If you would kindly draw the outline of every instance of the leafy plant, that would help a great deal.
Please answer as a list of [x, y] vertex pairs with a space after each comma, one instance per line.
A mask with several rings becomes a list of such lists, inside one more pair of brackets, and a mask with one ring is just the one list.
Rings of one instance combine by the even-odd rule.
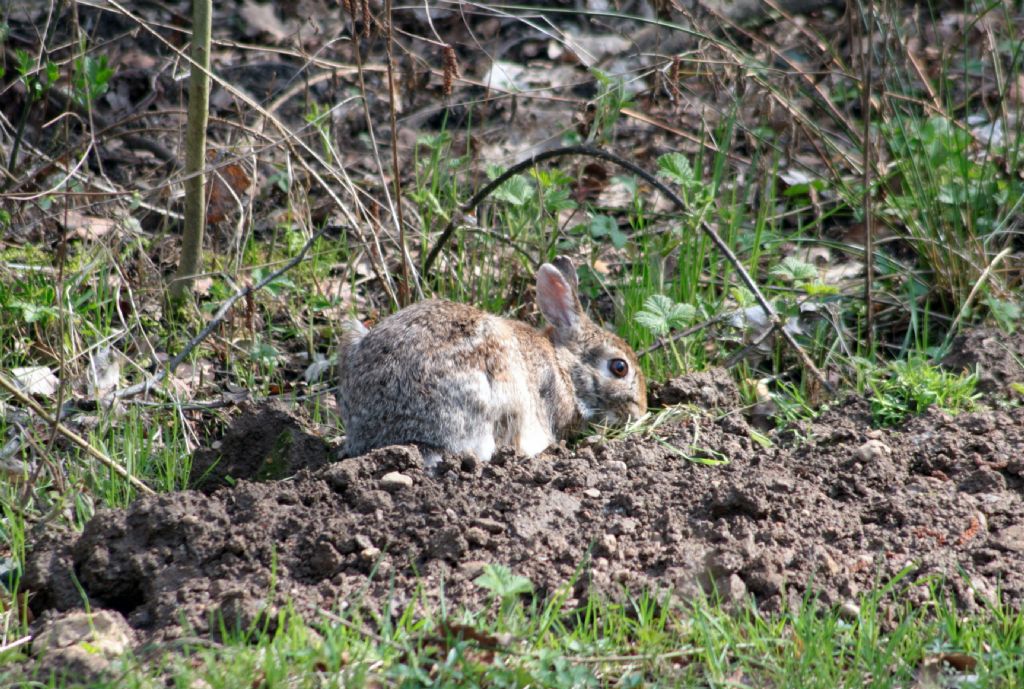
[[110, 80], [115, 71], [108, 64], [108, 59], [106, 55], [96, 57], [86, 55], [74, 60], [72, 78], [73, 96], [78, 104], [82, 107], [87, 107], [107, 92]]
[[612, 141], [614, 137], [614, 127], [619, 118], [621, 109], [635, 105], [625, 86], [625, 82], [622, 77], [609, 75], [597, 69], [590, 70], [598, 84], [598, 93], [593, 102], [593, 118], [587, 140], [605, 143]]
[[876, 424], [884, 426], [898, 425], [910, 416], [922, 414], [932, 406], [952, 414], [971, 410], [980, 396], [976, 391], [978, 377], [977, 373], [962, 375], [953, 374], [930, 363], [925, 359], [918, 357], [905, 361], [895, 361], [870, 379], [869, 384], [873, 392], [871, 403], [872, 416]]
[[[16, 70], [29, 95], [31, 101], [39, 100], [59, 77], [59, 66], [55, 63], [47, 61], [39, 67], [41, 67], [37, 72], [35, 61], [31, 54], [22, 48], [15, 50]], [[37, 76], [42, 73], [42, 77]]]
[[819, 275], [817, 269], [812, 265], [794, 256], [790, 256], [783, 259], [781, 263], [770, 270], [771, 275], [784, 281], [799, 286], [818, 280]]
[[[683, 328], [691, 324], [697, 319], [698, 311], [693, 305], [674, 302], [670, 297], [659, 294], [653, 294], [648, 297], [644, 303], [643, 309], [635, 314], [635, 321], [657, 337], [667, 335], [670, 331]], [[668, 344], [673, 353], [677, 365], [681, 371], [686, 368], [683, 358], [680, 354], [673, 339], [669, 339]]]
[[691, 305], [674, 302], [671, 298], [664, 295], [654, 294], [645, 301], [643, 309], [635, 315], [635, 319], [643, 326], [656, 335], [664, 335], [674, 329], [679, 329], [691, 324], [697, 317], [697, 309]]
[[316, 102], [312, 102], [305, 116], [305, 120], [309, 124], [317, 131], [320, 141], [322, 154], [328, 163], [332, 163], [334, 159], [333, 154], [333, 140], [331, 132], [331, 121], [330, 116], [333, 109], [328, 105], [321, 105]]
[[474, 580], [475, 584], [489, 591], [498, 598], [505, 600], [515, 598], [521, 595], [532, 593], [533, 585], [529, 578], [515, 574], [508, 568], [502, 565], [486, 564], [483, 569], [483, 573]]
[[[502, 201], [514, 206], [523, 206], [531, 202], [535, 197], [535, 189], [529, 179], [522, 175], [516, 175], [507, 180], [491, 194], [492, 198], [497, 201]], [[488, 171], [492, 179], [501, 174], [502, 170], [493, 165]]]
[[933, 116], [926, 119], [898, 116], [884, 126], [896, 173], [886, 181], [887, 191], [882, 209], [896, 230], [911, 238], [921, 265], [930, 270], [940, 293], [952, 299], [951, 312], [959, 312], [994, 256], [1012, 239], [1011, 220], [1024, 203], [1024, 184], [1015, 176], [1002, 174], [997, 161], [1003, 158], [1017, 158], [1015, 150], [977, 152], [975, 139], [970, 131], [942, 116]]
[[517, 603], [520, 596], [532, 594], [533, 590], [533, 585], [529, 578], [515, 574], [506, 566], [494, 564], [488, 564], [484, 566], [483, 573], [474, 580], [475, 584], [489, 591], [494, 597], [500, 601], [500, 610], [503, 615], [507, 615]]
[[597, 240], [608, 240], [617, 248], [623, 248], [626, 244], [628, 240], [627, 235], [620, 230], [618, 224], [615, 219], [607, 215], [599, 214], [592, 217], [587, 229], [591, 237]]

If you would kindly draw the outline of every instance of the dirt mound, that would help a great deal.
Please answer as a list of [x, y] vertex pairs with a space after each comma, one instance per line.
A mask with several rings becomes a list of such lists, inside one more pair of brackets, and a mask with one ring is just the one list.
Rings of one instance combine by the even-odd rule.
[[[303, 616], [351, 603], [398, 610], [421, 595], [431, 600], [443, 589], [448, 606], [482, 604], [487, 594], [472, 582], [488, 563], [500, 563], [531, 579], [542, 595], [573, 581], [572, 598], [581, 599], [593, 590], [616, 597], [625, 589], [670, 589], [679, 597], [714, 588], [729, 601], [752, 595], [766, 611], [797, 600], [811, 585], [827, 603], [840, 603], [912, 567], [903, 596], [925, 596], [933, 574], [941, 575], [965, 611], [1000, 593], [1007, 604], [1020, 608], [1024, 592], [1024, 410], [978, 412], [955, 418], [929, 413], [894, 431], [870, 428], [867, 402], [852, 397], [813, 422], [778, 437], [774, 447], [761, 447], [740, 415], [686, 417], [658, 429], [659, 436], [584, 443], [573, 452], [562, 447], [530, 460], [504, 452], [487, 464], [453, 458], [442, 465], [439, 475], [425, 474], [415, 448], [388, 448], [298, 473], [293, 479], [270, 482], [241, 481], [207, 495], [192, 491], [141, 499], [125, 511], [100, 511], [81, 534], [39, 544], [30, 556], [25, 579], [37, 612], [81, 607], [81, 594], [69, 583], [73, 572], [94, 608], [114, 609], [148, 638], [210, 632], [213, 619], [245, 626], [289, 601]], [[727, 373], [703, 374], [699, 384], [670, 383], [669, 390], [707, 389], [714, 399], [727, 399]], [[279, 444], [269, 432], [263, 449], [239, 441], [221, 446], [247, 452], [254, 467]], [[315, 446], [299, 425], [283, 424], [293, 446]], [[723, 457], [729, 462], [717, 467], [696, 461]], [[227, 457], [225, 467], [243, 460]]]
[[1010, 384], [1024, 385], [1024, 330], [1011, 335], [994, 329], [982, 328], [968, 331], [956, 337], [951, 346], [950, 352], [943, 360], [943, 365], [957, 372], [978, 370], [978, 389], [982, 392], [1005, 398], [1021, 398], [1021, 393], [1012, 389]]
[[204, 492], [211, 492], [218, 487], [231, 484], [234, 479], [242, 478], [260, 481], [278, 480], [296, 474], [300, 469], [322, 467], [332, 459], [332, 453], [324, 441], [311, 430], [307, 421], [299, 418], [283, 402], [273, 401], [261, 405], [249, 403], [245, 404], [222, 439], [214, 443], [212, 447], [199, 449], [194, 453], [191, 472], [192, 486]]

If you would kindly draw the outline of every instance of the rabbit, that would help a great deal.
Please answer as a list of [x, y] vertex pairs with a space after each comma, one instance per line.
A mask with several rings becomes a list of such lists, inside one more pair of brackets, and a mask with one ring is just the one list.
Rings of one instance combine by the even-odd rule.
[[555, 443], [583, 431], [589, 421], [619, 426], [646, 413], [646, 382], [633, 350], [620, 338], [593, 323], [584, 312], [577, 295], [577, 273], [569, 258], [559, 257], [536, 271], [536, 300], [548, 326], [539, 330], [521, 322], [499, 317], [465, 304], [430, 299], [407, 307], [386, 318], [370, 330], [354, 320], [344, 327], [338, 354], [338, 403], [347, 435], [346, 454], [352, 457], [389, 444], [414, 444], [420, 447], [427, 467], [436, 466], [442, 453], [469, 454], [487, 462], [498, 447], [510, 446], [520, 453], [532, 457]]

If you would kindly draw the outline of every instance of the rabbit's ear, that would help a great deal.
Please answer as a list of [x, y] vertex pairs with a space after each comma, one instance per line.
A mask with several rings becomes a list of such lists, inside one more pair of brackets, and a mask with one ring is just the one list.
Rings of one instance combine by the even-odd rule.
[[552, 265], [557, 268], [571, 286], [575, 296], [578, 292], [578, 277], [577, 272], [571, 260], [565, 256], [559, 255], [552, 261]]
[[[579, 331], [582, 308], [576, 294], [576, 278], [574, 269], [568, 259], [556, 259], [556, 264], [545, 263], [539, 268], [536, 276], [537, 282], [537, 299], [539, 307], [545, 318], [561, 335], [570, 336]], [[565, 263], [571, 272], [571, 278], [564, 273]]]

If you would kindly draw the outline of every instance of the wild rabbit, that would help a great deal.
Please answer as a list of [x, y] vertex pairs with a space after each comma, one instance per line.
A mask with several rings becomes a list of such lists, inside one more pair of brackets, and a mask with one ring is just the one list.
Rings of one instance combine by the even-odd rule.
[[560, 257], [541, 266], [536, 273], [536, 299], [549, 326], [539, 331], [521, 322], [496, 316], [467, 305], [439, 300], [421, 301], [386, 318], [369, 331], [356, 320], [347, 325], [340, 344], [338, 401], [347, 434], [347, 455], [354, 456], [385, 445], [409, 443], [419, 445], [429, 466], [438, 462], [441, 452], [468, 453], [483, 461], [489, 460], [497, 447], [511, 446], [525, 455], [536, 455], [558, 440], [580, 432], [589, 421], [619, 425], [646, 412], [646, 383], [634, 352], [622, 339], [594, 324], [583, 311], [577, 295], [577, 274], [570, 259]]

